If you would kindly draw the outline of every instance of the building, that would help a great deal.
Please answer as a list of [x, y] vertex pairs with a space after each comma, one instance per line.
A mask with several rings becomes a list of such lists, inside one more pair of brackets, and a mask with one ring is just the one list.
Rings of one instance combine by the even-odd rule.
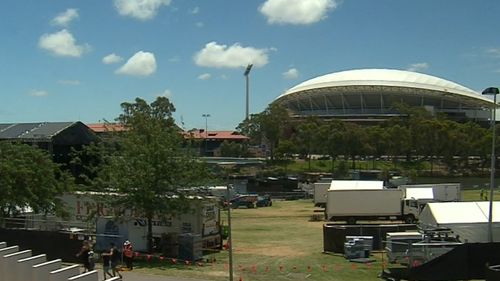
[[200, 155], [207, 156], [218, 156], [218, 150], [224, 141], [235, 143], [244, 143], [248, 141], [249, 137], [240, 134], [234, 131], [205, 131], [204, 129], [192, 130], [184, 133], [184, 139], [191, 139], [200, 142]]
[[410, 106], [421, 106], [433, 113], [446, 113], [450, 119], [457, 121], [464, 121], [471, 120], [484, 123], [490, 119], [490, 109], [493, 104], [492, 100], [472, 90], [453, 82], [429, 75], [408, 71], [385, 69], [360, 69], [331, 73], [308, 80], [293, 87], [275, 99], [275, 103], [285, 106], [291, 113], [293, 117], [318, 116], [324, 118], [336, 118], [348, 121], [366, 122], [375, 121], [383, 121], [390, 117], [399, 115], [394, 105], [398, 103], [404, 103]]
[[62, 164], [68, 164], [71, 159], [71, 153], [72, 149], [80, 150], [82, 146], [87, 145], [99, 138], [86, 125], [80, 122], [40, 122], [38, 123], [20, 123], [0, 124], [0, 141], [5, 141], [16, 142], [33, 145], [45, 150], [52, 156], [54, 162]]

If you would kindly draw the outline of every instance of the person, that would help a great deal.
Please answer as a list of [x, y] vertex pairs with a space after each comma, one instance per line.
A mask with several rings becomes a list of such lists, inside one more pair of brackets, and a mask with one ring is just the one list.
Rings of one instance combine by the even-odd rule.
[[113, 276], [110, 271], [111, 263], [110, 265], [110, 261], [111, 255], [110, 257], [109, 253], [103, 253], [102, 256], [103, 264], [103, 268], [104, 280], [106, 280], [108, 275], [111, 279]]
[[133, 256], [134, 258], [133, 248], [131, 242], [128, 240], [127, 239], [124, 243], [123, 248], [123, 256], [126, 266], [128, 270], [132, 270], [133, 268]]
[[[110, 276], [115, 277], [117, 274], [121, 280], [122, 276], [119, 271], [118, 266], [121, 260], [121, 255], [120, 251], [116, 248], [115, 243], [111, 242], [110, 244], [110, 248], [109, 252], [106, 252], [102, 254], [103, 258], [103, 263], [104, 261], [104, 257], [108, 256], [109, 262], [109, 266], [110, 267], [112, 271], [112, 275]], [[109, 267], [108, 270], [107, 268], [108, 273], [109, 275]], [[105, 277], [106, 279], [106, 274]]]
[[92, 267], [93, 261], [92, 263], [93, 255], [91, 255], [92, 249], [90, 241], [86, 240], [83, 240], [82, 245], [79, 252], [76, 255], [76, 257], [79, 257], [82, 263], [84, 268], [84, 272], [87, 272], [93, 270], [93, 265]]

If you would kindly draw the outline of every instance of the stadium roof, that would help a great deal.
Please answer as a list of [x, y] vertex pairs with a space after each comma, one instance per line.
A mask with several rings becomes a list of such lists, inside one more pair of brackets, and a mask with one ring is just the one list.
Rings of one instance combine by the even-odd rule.
[[[364, 89], [368, 86], [403, 88], [408, 89], [415, 89], [415, 92], [423, 91], [437, 95], [451, 96], [465, 103], [472, 103], [478, 106], [490, 107], [494, 104], [492, 100], [472, 90], [453, 82], [433, 76], [414, 72], [390, 69], [359, 69], [332, 73], [314, 78], [301, 83], [290, 89], [278, 97], [276, 101], [285, 99], [294, 96], [304, 94], [304, 92], [315, 92], [323, 90], [335, 95], [335, 89], [339, 87], [339, 91], [344, 91], [346, 87], [359, 87]], [[412, 92], [404, 91], [409, 94]]]
[[37, 123], [22, 123], [4, 124], [0, 124], [0, 139], [16, 140], [17, 139], [33, 139], [48, 140], [62, 131], [74, 125], [76, 122], [41, 122]]

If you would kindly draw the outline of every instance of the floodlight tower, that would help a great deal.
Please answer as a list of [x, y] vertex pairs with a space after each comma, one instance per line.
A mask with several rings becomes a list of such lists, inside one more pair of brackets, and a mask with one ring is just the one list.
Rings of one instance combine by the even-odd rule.
[[248, 64], [245, 70], [244, 75], [246, 78], [246, 111], [245, 120], [248, 120], [249, 118], [249, 75], [252, 68], [253, 64]]

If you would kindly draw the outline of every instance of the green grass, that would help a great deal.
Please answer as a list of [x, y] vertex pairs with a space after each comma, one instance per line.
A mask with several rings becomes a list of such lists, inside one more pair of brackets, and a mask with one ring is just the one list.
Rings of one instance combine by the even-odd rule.
[[[339, 255], [323, 254], [323, 240], [322, 227], [324, 222], [315, 222], [309, 221], [314, 209], [311, 200], [301, 200], [297, 201], [275, 201], [272, 207], [252, 209], [237, 209], [232, 211], [234, 280], [267, 280], [378, 280], [377, 275], [381, 270], [381, 254], [377, 253], [373, 257], [377, 261], [370, 265], [359, 264], [353, 265]], [[228, 251], [224, 251], [205, 256], [205, 259], [215, 259], [217, 263], [211, 264], [174, 266], [167, 261], [149, 263], [143, 262], [138, 264], [138, 270], [154, 274], [188, 277], [212, 280], [228, 280]]]
[[[234, 280], [256, 280], [260, 281], [269, 280], [358, 280], [363, 281], [378, 280], [377, 275], [382, 269], [382, 253], [376, 253], [372, 256], [376, 261], [371, 266], [360, 264], [354, 265], [345, 260], [341, 255], [323, 254], [323, 240], [322, 227], [325, 222], [318, 222], [308, 221], [314, 210], [311, 200], [299, 200], [297, 201], [274, 201], [272, 207], [252, 209], [237, 209], [232, 211], [234, 262]], [[197, 265], [173, 264], [169, 260], [160, 261], [156, 258], [151, 262], [139, 262], [136, 268], [140, 271], [155, 274], [212, 280], [228, 280], [228, 251], [223, 251], [206, 255], [204, 259], [215, 259], [216, 263], [209, 263], [203, 262]], [[480, 197], [480, 190], [463, 190], [462, 195], [464, 201], [478, 201]], [[500, 200], [500, 191], [495, 191], [495, 200]], [[227, 215], [223, 213], [222, 217], [225, 222]]]

